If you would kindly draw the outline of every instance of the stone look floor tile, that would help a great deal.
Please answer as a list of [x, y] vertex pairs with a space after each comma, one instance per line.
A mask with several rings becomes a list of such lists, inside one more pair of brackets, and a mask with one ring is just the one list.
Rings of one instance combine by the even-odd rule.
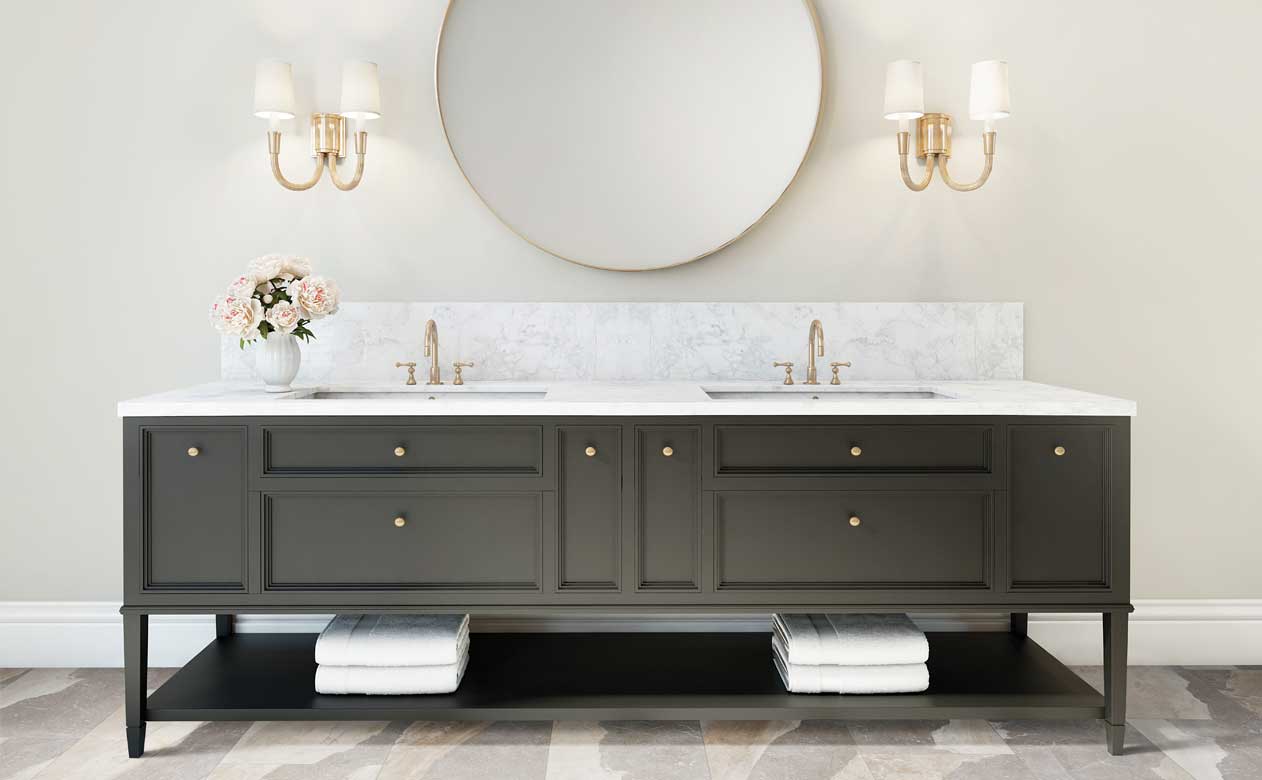
[[1120, 780], [1134, 778], [1151, 778], [1155, 780], [1190, 780], [1190, 774], [1162, 752], [1132, 726], [1126, 729], [1124, 756], [1109, 756], [1104, 741], [1104, 729], [1101, 721], [1072, 721], [1043, 720], [1039, 721], [1002, 721], [993, 725], [1029, 769], [1041, 768], [1040, 780], [1045, 777], [1058, 778], [1058, 774], [1052, 773], [1048, 763], [1051, 757], [1073, 780]]
[[871, 780], [871, 776], [844, 721], [715, 721], [702, 724], [711, 780]]
[[[1189, 680], [1176, 669], [1169, 667], [1130, 667], [1127, 676], [1127, 717], [1151, 719], [1211, 719], [1208, 705], [1189, 688]], [[1075, 667], [1074, 671], [1097, 690], [1103, 692], [1103, 668], [1094, 667]]]
[[343, 778], [374, 780], [379, 774], [393, 745], [404, 731], [406, 724], [383, 722], [256, 722], [249, 727], [209, 776], [213, 780], [339, 780]]
[[0, 778], [20, 780], [33, 776], [72, 747], [118, 707], [122, 700], [122, 673], [116, 669], [34, 669], [30, 670], [12, 670], [0, 688], [0, 733], [6, 740], [0, 747]]
[[377, 780], [479, 780], [484, 777], [499, 780], [541, 780], [545, 777], [553, 726], [552, 722], [523, 721], [484, 723], [415, 723], [410, 725], [392, 748]]
[[546, 775], [549, 780], [708, 780], [709, 774], [700, 723], [693, 721], [607, 721], [603, 722], [558, 722], [554, 724]]

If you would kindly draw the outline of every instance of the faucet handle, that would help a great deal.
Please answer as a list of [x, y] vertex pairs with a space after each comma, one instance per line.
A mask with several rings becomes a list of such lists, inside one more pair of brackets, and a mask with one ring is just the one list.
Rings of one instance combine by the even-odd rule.
[[851, 364], [848, 360], [843, 362], [832, 362], [829, 364], [832, 369], [832, 378], [830, 382], [831, 385], [840, 385], [839, 370], [840, 367], [850, 367]]
[[416, 385], [415, 372], [416, 362], [396, 362], [394, 367], [399, 368], [407, 367], [408, 371], [408, 377], [405, 385], [411, 386]]
[[784, 367], [786, 375], [783, 384], [788, 385], [793, 385], [794, 383], [792, 372], [794, 364], [793, 362], [777, 362], [773, 362], [773, 367]]
[[462, 375], [462, 369], [466, 367], [474, 367], [474, 362], [465, 362], [457, 361], [453, 363], [455, 371], [454, 385], [464, 385], [464, 381]]

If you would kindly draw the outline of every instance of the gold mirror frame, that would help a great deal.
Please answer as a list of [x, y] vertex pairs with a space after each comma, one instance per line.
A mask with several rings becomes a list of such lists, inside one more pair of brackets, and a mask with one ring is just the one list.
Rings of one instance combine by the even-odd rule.
[[546, 253], [570, 263], [591, 269], [629, 273], [660, 270], [681, 266], [714, 254], [738, 241], [763, 221], [770, 212], [778, 205], [797, 179], [814, 146], [822, 116], [826, 86], [826, 53], [818, 16], [812, 0], [801, 0], [810, 20], [816, 40], [820, 72], [820, 89], [815, 118], [808, 144], [790, 179], [768, 208], [736, 235], [715, 247], [695, 256], [676, 262], [644, 268], [613, 268], [597, 265], [560, 254], [540, 244], [521, 233], [490, 205], [470, 179], [455, 150], [450, 137], [443, 108], [441, 84], [441, 56], [445, 34], [452, 9], [459, 0], [447, 0], [439, 30], [434, 57], [434, 86], [437, 109], [445, 143], [462, 177], [485, 207], [509, 230], [520, 239]]

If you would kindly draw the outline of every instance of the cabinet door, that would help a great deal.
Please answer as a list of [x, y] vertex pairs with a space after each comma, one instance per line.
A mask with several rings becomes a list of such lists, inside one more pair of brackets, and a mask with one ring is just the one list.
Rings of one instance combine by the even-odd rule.
[[143, 516], [142, 537], [143, 589], [147, 591], [178, 590], [245, 591], [247, 506], [246, 499], [246, 431], [244, 427], [192, 427], [188, 428], [149, 428], [143, 432], [144, 451]]
[[558, 521], [558, 588], [565, 591], [616, 590], [620, 587], [622, 477], [621, 460], [621, 427], [565, 426], [558, 429], [559, 475]]
[[1108, 469], [1109, 427], [1089, 425], [1016, 425], [1009, 427], [1010, 489], [1009, 503], [1010, 551], [1009, 569], [1012, 590], [1033, 589], [1103, 589], [1108, 587], [1110, 522]]
[[639, 590], [696, 590], [700, 588], [700, 467], [701, 463], [700, 430], [697, 426], [641, 426], [636, 428], [637, 584]]

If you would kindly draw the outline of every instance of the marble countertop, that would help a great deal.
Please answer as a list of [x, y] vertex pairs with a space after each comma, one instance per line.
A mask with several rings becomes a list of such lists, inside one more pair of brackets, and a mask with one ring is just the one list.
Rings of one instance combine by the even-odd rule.
[[[536, 383], [472, 381], [462, 385], [346, 384], [298, 387], [287, 393], [266, 393], [258, 383], [219, 382], [150, 395], [118, 403], [119, 417], [358, 416], [763, 416], [806, 415], [829, 416], [890, 415], [928, 416], [946, 415], [1135, 416], [1136, 402], [1028, 381], [998, 380], [992, 381], [858, 381], [812, 386], [757, 382], [624, 382], [608, 383], [562, 382]], [[734, 394], [722, 399], [711, 397], [715, 394]]]

